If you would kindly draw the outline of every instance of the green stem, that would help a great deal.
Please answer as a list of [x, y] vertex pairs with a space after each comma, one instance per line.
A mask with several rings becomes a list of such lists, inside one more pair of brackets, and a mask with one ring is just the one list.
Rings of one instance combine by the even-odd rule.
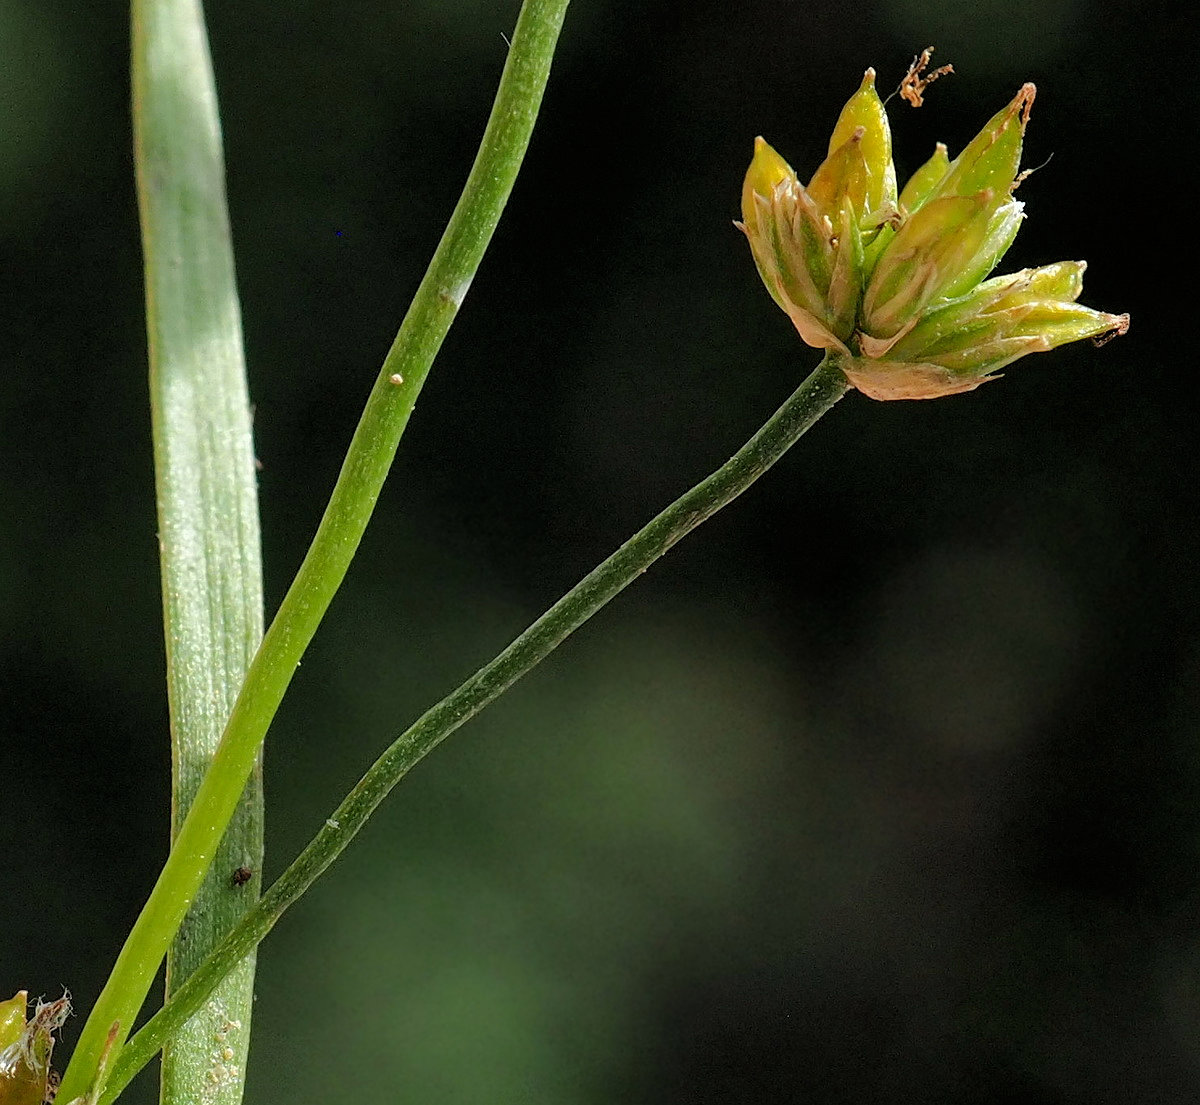
[[836, 361], [827, 357], [770, 419], [729, 461], [678, 499], [589, 574], [496, 657], [414, 723], [379, 758], [330, 817], [323, 828], [229, 936], [122, 1051], [109, 1078], [101, 1104], [111, 1101], [213, 990], [225, 973], [263, 939], [286, 909], [303, 894], [351, 841], [377, 806], [418, 761], [551, 653], [562, 641], [638, 577], [681, 538], [743, 492], [768, 469], [845, 393], [849, 386]]
[[568, 0], [524, 0], [493, 107], [475, 162], [459, 201], [374, 385], [314, 540], [250, 667], [217, 751], [163, 869], [83, 1029], [60, 1090], [66, 1103], [86, 1093], [95, 1077], [111, 1024], [118, 1023], [117, 1047], [125, 1040], [169, 945], [201, 883], [253, 769], [261, 743], [285, 691], [358, 546], [425, 378], [481, 261], [512, 188], [534, 126]]
[[[131, 66], [134, 148], [143, 246], [152, 415], [172, 752], [172, 839], [178, 833], [220, 739], [263, 630], [261, 564], [254, 455], [215, 87], [200, 0], [133, 0]], [[206, 1004], [174, 1037], [164, 1053], [161, 1099], [165, 1105], [237, 1105], [241, 1101], [253, 997], [255, 955], [248, 955], [228, 976]], [[204, 881], [167, 956], [167, 997], [191, 973], [258, 898], [260, 876], [235, 887], [228, 874], [241, 866], [260, 872], [263, 846], [262, 772], [255, 771], [224, 837], [214, 869]], [[228, 1052], [214, 1081], [213, 1040], [219, 1032]]]

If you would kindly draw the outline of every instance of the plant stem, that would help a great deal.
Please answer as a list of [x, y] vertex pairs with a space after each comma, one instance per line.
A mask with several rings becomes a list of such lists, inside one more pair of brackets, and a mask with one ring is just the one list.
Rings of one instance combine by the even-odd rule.
[[457, 205], [373, 387], [315, 538], [250, 667], [218, 748], [159, 877], [83, 1029], [60, 1090], [66, 1103], [90, 1090], [111, 1025], [119, 1022], [118, 1049], [127, 1035], [165, 953], [201, 883], [253, 769], [261, 743], [304, 652], [346, 572], [362, 536], [425, 378], [481, 261], [512, 188], [534, 126], [568, 0], [524, 0], [491, 114], [474, 164]]
[[[133, 0], [131, 57], [134, 146], [144, 257], [150, 392], [157, 494], [172, 757], [172, 840], [177, 835], [220, 739], [263, 630], [261, 562], [253, 445], [215, 86], [200, 0]], [[167, 1105], [238, 1105], [242, 1097], [253, 997], [255, 956], [249, 953], [165, 1048], [160, 1100]], [[201, 885], [167, 957], [166, 997], [192, 972], [259, 896], [263, 843], [262, 773], [256, 766], [218, 851], [216, 865]], [[224, 1042], [220, 1074], [214, 1079], [213, 1042], [218, 1032]], [[256, 874], [236, 888], [229, 873], [242, 866]]]
[[587, 576], [492, 660], [415, 722], [379, 758], [329, 818], [322, 829], [231, 934], [122, 1051], [100, 1103], [109, 1103], [207, 996], [229, 968], [265, 937], [284, 911], [304, 893], [356, 835], [376, 807], [417, 762], [550, 654], [561, 642], [637, 578], [680, 539], [744, 491], [767, 470], [845, 393], [849, 386], [836, 361], [828, 356], [769, 420], [729, 461], [670, 505]]

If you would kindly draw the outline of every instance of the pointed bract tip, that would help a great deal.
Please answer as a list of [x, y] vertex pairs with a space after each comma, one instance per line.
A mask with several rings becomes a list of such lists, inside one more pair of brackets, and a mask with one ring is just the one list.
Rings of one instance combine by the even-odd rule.
[[764, 196], [770, 196], [773, 189], [793, 175], [788, 163], [759, 135], [755, 140], [753, 157], [747, 172], [745, 186]]
[[868, 67], [865, 72], [859, 89], [869, 89], [874, 87], [876, 72], [873, 67]]
[[1014, 114], [1020, 111], [1020, 124], [1023, 130], [1028, 123], [1037, 91], [1035, 83], [1025, 82], [1010, 105], [1010, 109]]
[[1107, 316], [1111, 321], [1110, 329], [1092, 339], [1094, 346], [1100, 347], [1117, 337], [1122, 336], [1128, 332], [1130, 324], [1130, 316], [1127, 312], [1120, 315]]

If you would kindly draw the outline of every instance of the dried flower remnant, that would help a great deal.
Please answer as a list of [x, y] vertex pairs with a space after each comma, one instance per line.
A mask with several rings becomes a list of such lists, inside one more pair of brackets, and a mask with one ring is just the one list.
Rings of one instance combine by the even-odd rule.
[[55, 1040], [54, 1035], [70, 1014], [70, 1002], [67, 995], [53, 1002], [38, 1002], [33, 1017], [26, 1022], [27, 995], [23, 990], [7, 1001], [0, 1003], [0, 1105], [40, 1105], [51, 1100], [57, 1081], [49, 1065]]
[[954, 70], [952, 65], [947, 64], [925, 73], [934, 51], [934, 47], [928, 47], [914, 58], [898, 89], [899, 96], [915, 107], [923, 106], [925, 92], [930, 84], [942, 76], [952, 74]]
[[[806, 343], [836, 356], [848, 380], [866, 395], [880, 400], [929, 398], [969, 391], [996, 377], [996, 370], [1023, 356], [1087, 337], [1104, 341], [1127, 331], [1130, 319], [1078, 305], [1084, 262], [1064, 262], [987, 279], [1012, 243], [1024, 218], [1024, 205], [1012, 194], [1028, 173], [1020, 171], [1021, 146], [1037, 89], [1027, 83], [954, 160], [942, 143], [897, 194], [888, 121], [870, 69], [836, 124], [827, 157], [805, 187], [780, 155], [759, 137], [743, 189], [741, 224], [764, 283]], [[929, 84], [950, 66], [923, 75], [931, 49], [916, 58], [900, 89], [901, 96], [918, 107]]]

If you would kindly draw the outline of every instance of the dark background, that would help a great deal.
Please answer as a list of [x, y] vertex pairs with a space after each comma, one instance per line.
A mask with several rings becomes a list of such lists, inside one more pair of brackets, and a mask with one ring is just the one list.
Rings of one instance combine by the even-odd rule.
[[[943, 138], [955, 153], [1026, 79], [1039, 84], [1025, 164], [1050, 163], [1021, 187], [1030, 217], [1005, 267], [1087, 257], [1086, 303], [1134, 316], [1130, 335], [1098, 352], [1085, 343], [1017, 363], [1000, 383], [940, 402], [879, 404], [852, 394], [749, 494], [687, 541], [504, 700], [424, 763], [262, 949], [248, 1102], [401, 1101], [427, 1104], [1193, 1102], [1200, 1088], [1200, 730], [1194, 265], [1195, 23], [1186, 5], [1040, 0], [574, 2], [530, 155], [496, 239], [430, 378], [364, 547], [268, 738], [269, 878], [295, 854], [378, 750], [669, 500], [729, 455], [816, 362], [761, 286], [733, 219], [753, 136], [762, 133], [807, 177], [840, 108], [870, 63], [888, 90], [923, 45], [957, 66], [918, 113], [893, 100], [897, 163], [903, 177]], [[0, 848], [0, 987], [92, 1001], [164, 855], [168, 757], [123, 4], [0, 0]], [[269, 609], [299, 563], [370, 383], [469, 167], [504, 57], [516, 0], [414, 0], [391, 3], [244, 0], [209, 5], [256, 422]]]

